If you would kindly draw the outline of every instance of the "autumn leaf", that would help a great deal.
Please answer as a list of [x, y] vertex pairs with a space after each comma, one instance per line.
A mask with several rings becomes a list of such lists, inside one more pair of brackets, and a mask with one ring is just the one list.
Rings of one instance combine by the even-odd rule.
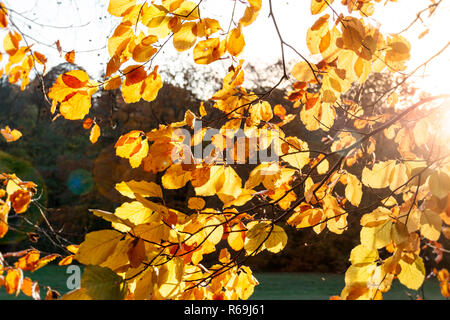
[[130, 261], [130, 266], [133, 268], [137, 268], [142, 263], [146, 256], [145, 249], [145, 244], [143, 240], [141, 239], [135, 239], [133, 242], [132, 246], [129, 250], [128, 253], [128, 257]]
[[310, 5], [311, 13], [312, 15], [318, 14], [325, 10], [328, 6], [332, 4], [334, 0], [328, 0], [330, 1], [322, 0], [311, 0], [311, 7]]
[[101, 133], [100, 128], [97, 123], [95, 123], [90, 132], [90, 136], [89, 138], [90, 140], [93, 144], [97, 142], [99, 137], [100, 137]]
[[188, 208], [196, 210], [200, 210], [204, 208], [205, 206], [205, 200], [201, 199], [203, 198], [196, 197], [192, 197], [188, 199]]
[[140, 131], [134, 130], [126, 134], [121, 136], [115, 145], [116, 151], [116, 155], [120, 157], [129, 159], [130, 165], [134, 168], [139, 167], [142, 161], [147, 155], [149, 148], [146, 136]]
[[122, 237], [122, 233], [112, 230], [103, 230], [99, 231], [95, 231], [87, 234], [85, 240], [81, 243], [78, 251], [75, 255], [75, 258], [80, 262], [86, 265], [98, 265], [107, 259], [107, 257], [111, 255], [118, 243]]
[[19, 294], [20, 290], [23, 280], [23, 273], [21, 269], [14, 269], [12, 268], [7, 271], [4, 285], [7, 293], [10, 294], [16, 294], [16, 296]]
[[91, 105], [91, 97], [97, 90], [97, 82], [95, 81], [89, 80], [87, 73], [81, 70], [74, 70], [65, 73], [59, 76], [56, 81], [50, 89], [48, 94], [49, 98], [53, 100], [54, 106], [55, 108], [57, 103], [59, 103], [59, 109], [62, 116], [69, 120], [74, 120], [83, 119], [89, 112]]
[[119, 300], [124, 298], [127, 286], [123, 278], [114, 273], [111, 269], [94, 265], [89, 265], [85, 267], [83, 275], [81, 279], [81, 286], [90, 297], [95, 300]]
[[127, 182], [123, 182], [116, 184], [115, 188], [123, 195], [129, 198], [134, 199], [136, 193], [144, 197], [155, 197], [162, 198], [162, 190], [160, 186], [153, 182], [131, 180]]
[[173, 37], [173, 44], [176, 50], [180, 52], [185, 51], [193, 47], [197, 39], [197, 36], [195, 35], [193, 30], [197, 23], [193, 22], [186, 22], [181, 26], [180, 30], [175, 33]]
[[12, 204], [12, 206], [16, 213], [20, 214], [26, 212], [31, 202], [31, 193], [26, 190], [20, 189], [16, 191], [10, 196], [10, 200]]
[[233, 29], [228, 35], [226, 44], [226, 48], [229, 53], [234, 56], [238, 56], [243, 50], [245, 46], [245, 41], [244, 36], [240, 27]]
[[135, 4], [137, 2], [134, 0], [110, 0], [108, 8], [108, 12], [113, 15], [116, 16], [120, 17], [127, 13]]
[[418, 290], [422, 285], [425, 278], [425, 267], [422, 258], [416, 257], [411, 263], [401, 259], [399, 263], [401, 270], [397, 277], [402, 284], [409, 288], [413, 290]]
[[64, 57], [66, 61], [72, 64], [76, 63], [75, 62], [75, 51], [73, 50], [71, 51], [66, 53]]
[[8, 125], [5, 128], [0, 130], [0, 132], [4, 138], [7, 142], [12, 142], [16, 141], [22, 137], [22, 133], [19, 130], [15, 129], [11, 130]]

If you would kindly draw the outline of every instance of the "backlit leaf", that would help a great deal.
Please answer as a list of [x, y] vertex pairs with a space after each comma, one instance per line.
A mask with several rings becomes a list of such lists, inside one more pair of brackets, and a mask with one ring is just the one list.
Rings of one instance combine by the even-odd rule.
[[120, 300], [124, 298], [126, 291], [126, 284], [122, 278], [114, 272], [111, 269], [94, 265], [89, 265], [85, 267], [81, 280], [81, 286], [90, 297], [95, 300]]

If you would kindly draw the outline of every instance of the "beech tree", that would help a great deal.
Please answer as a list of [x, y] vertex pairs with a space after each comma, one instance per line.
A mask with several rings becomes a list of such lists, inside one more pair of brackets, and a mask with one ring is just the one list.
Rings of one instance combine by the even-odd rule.
[[[450, 159], [442, 120], [448, 106], [449, 94], [404, 97], [398, 94], [401, 85], [423, 67], [446, 52], [449, 42], [434, 50], [412, 72], [406, 72], [411, 50], [410, 42], [400, 34], [384, 34], [369, 20], [378, 7], [396, 1], [364, 0], [310, 0], [310, 13], [318, 18], [306, 31], [307, 55], [286, 41], [278, 25], [282, 5], [270, 0], [235, 0], [228, 26], [202, 14], [202, 5], [207, 1], [171, 0], [151, 1], [109, 0], [108, 13], [121, 19], [106, 44], [109, 57], [103, 79], [92, 79], [85, 70], [77, 69], [60, 74], [49, 89], [44, 85], [47, 57], [35, 49], [33, 42], [11, 19], [12, 8], [0, 3], [0, 27], [5, 31], [2, 53], [5, 62], [2, 71], [9, 81], [25, 89], [33, 76], [41, 80], [43, 93], [52, 117], [78, 122], [89, 132], [86, 138], [94, 144], [101, 138], [103, 129], [91, 112], [93, 96], [96, 92], [118, 90], [126, 103], [155, 100], [164, 81], [156, 64], [164, 47], [173, 46], [178, 52], [191, 51], [195, 64], [215, 66], [220, 61], [230, 65], [220, 87], [209, 99], [186, 111], [184, 118], [148, 131], [133, 130], [122, 135], [115, 143], [115, 156], [129, 160], [129, 166], [157, 175], [156, 181], [122, 181], [115, 186], [116, 190], [129, 199], [112, 212], [93, 207], [91, 213], [111, 223], [111, 228], [88, 233], [82, 243], [68, 243], [49, 224], [49, 235], [56, 247], [63, 247], [67, 254], [43, 254], [35, 249], [0, 254], [0, 283], [10, 295], [22, 292], [36, 299], [40, 298], [39, 284], [22, 274], [27, 270], [34, 271], [55, 260], [63, 267], [75, 261], [85, 266], [80, 288], [63, 295], [48, 288], [46, 299], [249, 299], [258, 283], [246, 263], [249, 258], [267, 250], [275, 256], [286, 247], [288, 238], [285, 230], [311, 228], [318, 235], [326, 229], [340, 235], [349, 228], [348, 219], [357, 219], [361, 227], [359, 244], [348, 253], [350, 265], [345, 275], [345, 287], [332, 299], [381, 299], [395, 280], [410, 289], [418, 290], [427, 278], [438, 277], [443, 296], [450, 297], [449, 273], [446, 269], [426, 270], [422, 249], [432, 247], [438, 258], [449, 251], [442, 244], [450, 235]], [[268, 90], [256, 92], [244, 87], [246, 64], [240, 57], [246, 44], [246, 28], [259, 18], [262, 5], [268, 6], [272, 23], [280, 44], [280, 76]], [[36, 184], [12, 173], [3, 173], [0, 178], [4, 185], [0, 190], [0, 238], [8, 232], [8, 220], [13, 215], [22, 215], [37, 202]], [[364, 105], [364, 87], [369, 75], [382, 72], [400, 77], [391, 87], [375, 93], [373, 105]], [[196, 194], [188, 200], [185, 210], [172, 207], [164, 193], [186, 187], [191, 187]], [[444, 1], [431, 0], [407, 28], [421, 20], [426, 13], [431, 20]], [[292, 108], [267, 102], [274, 90], [287, 87], [286, 102], [294, 103]], [[0, 131], [10, 144], [21, 138], [21, 131], [7, 126]], [[70, 64], [76, 61], [76, 49], [64, 53], [58, 40], [54, 47]], [[298, 59], [291, 69], [285, 55], [288, 50], [295, 53]], [[287, 126], [303, 128], [298, 135], [287, 135]], [[237, 7], [243, 8], [243, 16], [236, 16]], [[355, 90], [360, 94], [350, 95], [348, 90]], [[388, 147], [396, 152], [383, 153]]]

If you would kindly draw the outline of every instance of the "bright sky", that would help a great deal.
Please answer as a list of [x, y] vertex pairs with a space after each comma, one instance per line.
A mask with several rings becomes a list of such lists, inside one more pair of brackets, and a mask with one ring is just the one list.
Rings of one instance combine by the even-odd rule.
[[[25, 34], [43, 43], [37, 44], [34, 48], [48, 56], [50, 65], [55, 65], [64, 61], [55, 50], [53, 44], [59, 39], [64, 50], [69, 51], [73, 49], [77, 50], [76, 63], [85, 68], [94, 77], [99, 77], [109, 59], [106, 48], [107, 39], [120, 20], [110, 16], [107, 11], [109, 0], [3, 0], [7, 7], [19, 12], [22, 16], [13, 13], [13, 20]], [[448, 43], [450, 26], [450, 0], [443, 0], [433, 19], [427, 19], [428, 13], [423, 14], [424, 23], [418, 21], [409, 31], [402, 34], [412, 43], [412, 56], [408, 70], [412, 70], [424, 62]], [[239, 58], [255, 62], [261, 70], [270, 69], [272, 64], [280, 58], [280, 44], [272, 22], [269, 16], [268, 0], [263, 0], [263, 8], [256, 22], [252, 25], [244, 29], [246, 44], [245, 50]], [[315, 57], [309, 57], [305, 39], [307, 30], [318, 17], [310, 15], [310, 0], [274, 0], [273, 9], [284, 40], [313, 61]], [[382, 26], [382, 33], [393, 33], [401, 31], [415, 19], [416, 13], [430, 4], [430, 0], [399, 0], [384, 7], [384, 1], [377, 5], [372, 21], [375, 25], [379, 21]], [[414, 78], [418, 86], [434, 94], [449, 92], [448, 77], [450, 70], [450, 49], [447, 49], [436, 62], [429, 64], [426, 69], [421, 69]], [[218, 19], [221, 23], [222, 28], [227, 29], [233, 8], [234, 0], [204, 0], [200, 6], [202, 15]], [[163, 68], [168, 67], [166, 55], [192, 60], [190, 51], [178, 55], [170, 44], [154, 63]], [[286, 56], [291, 65], [300, 59], [287, 48]], [[245, 6], [238, 3], [235, 14], [235, 21], [239, 21]], [[428, 28], [431, 30], [419, 41], [418, 35]], [[338, 12], [347, 13], [342, 5], [334, 5]], [[221, 68], [226, 71], [225, 63]], [[329, 8], [326, 12], [331, 13]]]

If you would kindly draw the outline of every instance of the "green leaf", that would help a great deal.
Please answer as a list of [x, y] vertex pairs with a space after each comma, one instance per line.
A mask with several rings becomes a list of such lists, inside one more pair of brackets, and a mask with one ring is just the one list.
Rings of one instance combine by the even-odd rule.
[[87, 265], [85, 269], [81, 281], [81, 286], [92, 299], [97, 300], [121, 300], [125, 297], [126, 289], [126, 284], [124, 280], [109, 268], [91, 265]]

